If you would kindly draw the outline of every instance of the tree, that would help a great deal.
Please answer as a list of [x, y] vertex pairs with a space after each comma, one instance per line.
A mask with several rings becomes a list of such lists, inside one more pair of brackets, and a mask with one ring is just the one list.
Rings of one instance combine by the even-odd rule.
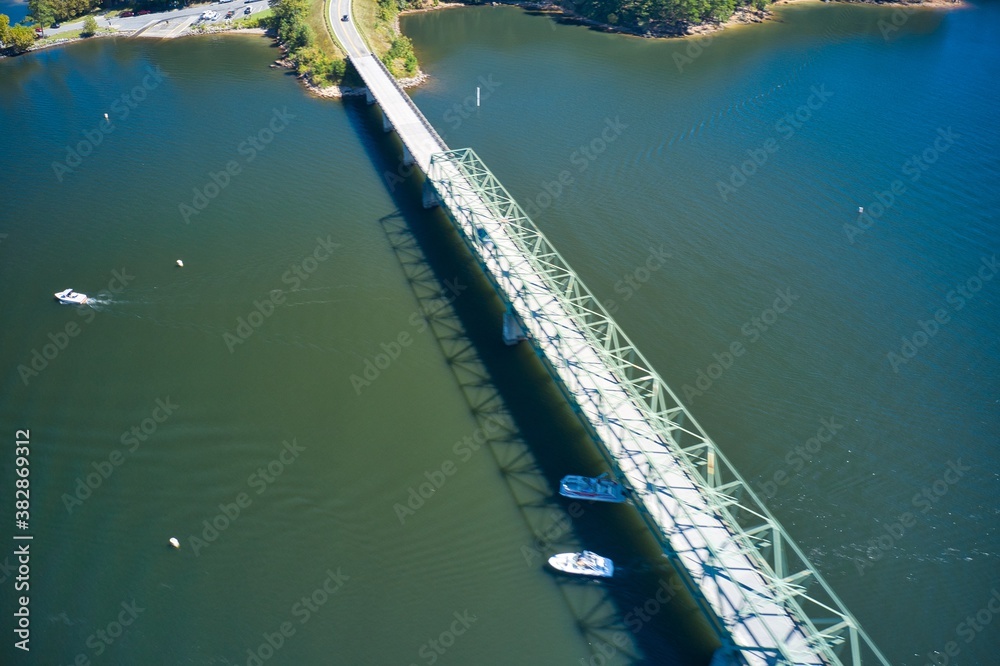
[[28, 0], [29, 11], [34, 20], [43, 25], [49, 25], [56, 20], [62, 21], [86, 14], [100, 5], [100, 0]]
[[9, 43], [10, 39], [9, 16], [0, 13], [0, 46]]
[[282, 0], [275, 6], [274, 15], [277, 31], [278, 41], [285, 45], [292, 53], [313, 43], [314, 37], [311, 28], [307, 25], [306, 20], [309, 5], [307, 0]]
[[16, 25], [9, 30], [10, 44], [14, 51], [20, 53], [28, 50], [33, 44], [35, 40], [35, 33], [32, 28], [20, 25]]
[[43, 0], [29, 0], [28, 6], [31, 13], [28, 18], [33, 20], [42, 26], [49, 26], [56, 21], [56, 12], [53, 6], [50, 2]]
[[87, 16], [83, 24], [83, 29], [80, 36], [87, 37], [93, 36], [98, 30], [98, 25], [94, 16]]
[[413, 50], [412, 43], [408, 37], [402, 35], [394, 39], [389, 50], [381, 59], [388, 69], [396, 74], [401, 74], [412, 75], [416, 73], [417, 65], [416, 57]]
[[712, 0], [710, 7], [710, 15], [718, 21], [726, 21], [731, 17], [735, 9], [735, 0]]

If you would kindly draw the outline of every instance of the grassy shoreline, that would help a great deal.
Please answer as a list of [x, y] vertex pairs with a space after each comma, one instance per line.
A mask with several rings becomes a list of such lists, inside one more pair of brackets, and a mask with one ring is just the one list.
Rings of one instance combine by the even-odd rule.
[[332, 28], [329, 24], [328, 5], [329, 0], [310, 0], [310, 7], [307, 23], [313, 31], [316, 37], [316, 47], [325, 53], [340, 60], [345, 60], [346, 54], [334, 38]]

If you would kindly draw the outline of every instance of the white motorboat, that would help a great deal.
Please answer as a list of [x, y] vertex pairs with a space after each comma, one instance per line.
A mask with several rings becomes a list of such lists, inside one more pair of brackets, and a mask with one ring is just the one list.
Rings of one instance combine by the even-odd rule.
[[613, 562], [609, 559], [586, 550], [579, 553], [562, 553], [551, 556], [548, 561], [549, 565], [557, 570], [568, 573], [596, 577], [612, 577], [614, 570]]
[[71, 289], [66, 289], [62, 291], [54, 294], [55, 298], [63, 304], [75, 304], [82, 305], [87, 304], [90, 300], [87, 295], [75, 292]]
[[624, 489], [621, 484], [614, 481], [606, 473], [597, 477], [567, 476], [561, 480], [559, 493], [564, 496], [579, 499], [617, 503], [625, 502]]

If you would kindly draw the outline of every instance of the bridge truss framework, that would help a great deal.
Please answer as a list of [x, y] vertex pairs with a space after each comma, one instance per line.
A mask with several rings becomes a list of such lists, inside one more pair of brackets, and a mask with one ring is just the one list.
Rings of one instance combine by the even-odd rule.
[[850, 612], [721, 451], [595, 297], [471, 148], [434, 153], [426, 170], [425, 205], [441, 204], [537, 351], [619, 477], [632, 488], [636, 506], [682, 577], [734, 661], [750, 664], [890, 665]]

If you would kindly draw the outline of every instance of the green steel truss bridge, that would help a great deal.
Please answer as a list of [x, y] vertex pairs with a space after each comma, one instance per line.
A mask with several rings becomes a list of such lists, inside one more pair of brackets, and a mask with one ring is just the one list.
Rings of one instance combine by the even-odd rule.
[[426, 176], [423, 205], [443, 207], [508, 308], [503, 330], [508, 344], [527, 338], [598, 445], [619, 480], [632, 489], [635, 506], [686, 583], [722, 643], [715, 663], [756, 665], [855, 665], [889, 664], [832, 589], [674, 393], [472, 149], [450, 150], [380, 61], [367, 50], [352, 21], [337, 20], [349, 0], [333, 0], [329, 8], [338, 38], [349, 45], [349, 58], [368, 86], [368, 102], [380, 105], [385, 130], [395, 129], [403, 144], [403, 161], [417, 164]]

